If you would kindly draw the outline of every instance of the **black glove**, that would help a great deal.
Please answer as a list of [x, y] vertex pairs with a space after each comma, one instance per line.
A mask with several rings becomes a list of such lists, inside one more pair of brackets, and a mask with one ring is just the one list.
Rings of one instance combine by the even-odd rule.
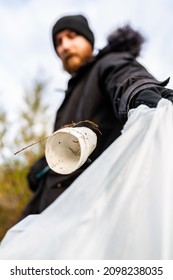
[[173, 90], [169, 89], [164, 89], [161, 93], [163, 98], [165, 98], [171, 101], [172, 103], [173, 101]]
[[135, 96], [133, 98], [130, 104], [130, 109], [135, 108], [142, 104], [144, 104], [148, 106], [148, 107], [155, 108], [162, 97], [157, 91], [150, 89], [145, 89], [140, 92]]

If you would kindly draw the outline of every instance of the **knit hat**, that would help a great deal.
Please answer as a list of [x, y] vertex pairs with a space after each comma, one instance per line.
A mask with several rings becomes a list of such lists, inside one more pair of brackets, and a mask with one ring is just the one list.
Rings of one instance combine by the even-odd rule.
[[94, 46], [94, 37], [93, 33], [89, 27], [87, 19], [82, 15], [73, 15], [69, 16], [66, 16], [62, 17], [57, 21], [53, 27], [52, 31], [52, 35], [54, 47], [55, 47], [55, 43], [54, 39], [56, 34], [66, 29], [69, 29], [74, 31], [78, 34], [83, 36], [84, 37], [91, 43], [92, 47]]

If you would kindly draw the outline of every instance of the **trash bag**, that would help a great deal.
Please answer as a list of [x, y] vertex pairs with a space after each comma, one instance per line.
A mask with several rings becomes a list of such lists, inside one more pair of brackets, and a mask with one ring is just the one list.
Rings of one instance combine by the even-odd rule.
[[158, 104], [157, 108], [149, 108], [144, 105], [130, 111], [128, 119], [123, 129], [122, 134], [87, 170], [74, 181], [70, 188], [65, 192], [44, 211], [18, 233], [9, 238], [5, 237], [0, 247], [0, 259], [33, 259], [90, 260], [117, 259], [121, 260], [166, 259], [173, 259], [173, 221], [172, 217], [173, 209], [173, 174], [172, 170], [173, 164], [173, 107], [170, 101], [162, 99]]

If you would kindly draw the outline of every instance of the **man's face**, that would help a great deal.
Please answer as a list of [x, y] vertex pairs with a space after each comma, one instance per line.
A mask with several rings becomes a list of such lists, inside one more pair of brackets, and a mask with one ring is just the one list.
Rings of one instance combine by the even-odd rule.
[[55, 43], [56, 51], [62, 61], [64, 70], [66, 70], [68, 73], [73, 74], [81, 65], [85, 64], [92, 55], [93, 50], [91, 45], [87, 39], [71, 30], [65, 30], [63, 31], [58, 33], [55, 37]]

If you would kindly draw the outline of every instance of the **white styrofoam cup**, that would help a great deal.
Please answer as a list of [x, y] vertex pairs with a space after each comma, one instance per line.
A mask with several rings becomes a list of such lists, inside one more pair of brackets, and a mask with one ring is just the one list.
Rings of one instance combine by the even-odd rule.
[[62, 174], [70, 174], [76, 170], [85, 163], [89, 156], [95, 148], [97, 143], [97, 137], [95, 133], [90, 129], [86, 127], [66, 127], [56, 131], [47, 139], [46, 143], [45, 152], [45, 156], [48, 164], [51, 169], [57, 173]]

